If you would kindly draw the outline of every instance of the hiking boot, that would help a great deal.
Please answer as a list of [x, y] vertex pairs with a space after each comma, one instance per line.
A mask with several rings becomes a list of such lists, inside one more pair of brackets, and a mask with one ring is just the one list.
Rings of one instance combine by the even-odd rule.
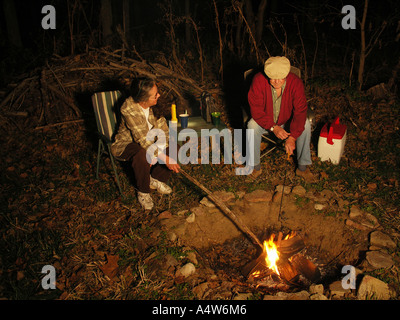
[[151, 177], [150, 178], [150, 188], [153, 189], [157, 189], [158, 192], [162, 194], [169, 194], [173, 191], [172, 190], [169, 186], [162, 182], [158, 180]]
[[145, 210], [152, 210], [154, 206], [153, 200], [152, 199], [149, 193], [143, 193], [138, 191], [138, 200], [141, 205], [144, 209]]

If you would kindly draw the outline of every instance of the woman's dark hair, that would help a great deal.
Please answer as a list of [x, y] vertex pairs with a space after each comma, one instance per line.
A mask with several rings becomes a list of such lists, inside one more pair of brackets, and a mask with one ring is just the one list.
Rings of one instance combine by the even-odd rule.
[[156, 80], [152, 78], [148, 77], [141, 77], [133, 79], [130, 89], [131, 96], [136, 103], [141, 102], [148, 100], [149, 96], [149, 92], [156, 84]]

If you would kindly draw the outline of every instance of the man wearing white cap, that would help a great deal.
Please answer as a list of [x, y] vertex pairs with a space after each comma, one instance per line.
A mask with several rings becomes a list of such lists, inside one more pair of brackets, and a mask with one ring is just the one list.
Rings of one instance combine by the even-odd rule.
[[[272, 132], [276, 137], [285, 141], [285, 146], [286, 152], [291, 156], [296, 148], [298, 168], [295, 173], [306, 178], [312, 178], [312, 175], [307, 166], [311, 165], [310, 145], [311, 139], [311, 126], [307, 118], [307, 101], [305, 95], [304, 86], [302, 80], [294, 74], [290, 72], [290, 61], [285, 57], [270, 57], [265, 63], [264, 68], [264, 73], [260, 72], [254, 76], [248, 95], [248, 100], [252, 118], [248, 124], [248, 129], [254, 129], [254, 166], [252, 176], [256, 178], [261, 174], [260, 155], [261, 135], [267, 132]], [[290, 124], [290, 133], [288, 128]]]

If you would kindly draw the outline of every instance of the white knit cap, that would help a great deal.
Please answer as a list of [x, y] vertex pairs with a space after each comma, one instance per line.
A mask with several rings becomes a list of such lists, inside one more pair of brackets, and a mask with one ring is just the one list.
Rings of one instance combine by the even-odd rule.
[[264, 71], [267, 76], [271, 79], [282, 79], [286, 78], [290, 71], [290, 60], [285, 57], [281, 56], [278, 56], [274, 57], [270, 57], [270, 58], [266, 60], [264, 67]]

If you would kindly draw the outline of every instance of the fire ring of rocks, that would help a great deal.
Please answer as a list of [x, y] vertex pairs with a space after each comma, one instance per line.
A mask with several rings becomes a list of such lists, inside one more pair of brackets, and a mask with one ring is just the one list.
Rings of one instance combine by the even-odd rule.
[[[354, 299], [394, 299], [395, 293], [387, 284], [362, 272], [382, 268], [389, 268], [394, 265], [393, 256], [387, 253], [396, 248], [396, 243], [384, 232], [375, 218], [342, 200], [334, 198], [334, 193], [327, 190], [320, 192], [308, 192], [301, 186], [287, 187], [277, 186], [274, 191], [256, 190], [250, 193], [216, 192], [212, 194], [223, 201], [265, 244], [262, 253], [227, 216], [207, 198], [203, 198], [197, 207], [171, 214], [167, 212], [161, 213], [159, 218], [169, 240], [177, 244], [185, 246], [190, 254], [190, 262], [182, 266], [174, 262], [175, 274], [175, 281], [190, 281], [193, 286], [193, 292], [198, 299], [245, 299], [255, 297], [266, 299], [305, 299], [318, 300], [347, 298]], [[345, 275], [340, 272], [345, 265], [354, 266], [357, 274], [357, 285], [355, 289], [343, 287], [342, 280]], [[272, 257], [277, 254], [274, 266], [270, 265]]]

